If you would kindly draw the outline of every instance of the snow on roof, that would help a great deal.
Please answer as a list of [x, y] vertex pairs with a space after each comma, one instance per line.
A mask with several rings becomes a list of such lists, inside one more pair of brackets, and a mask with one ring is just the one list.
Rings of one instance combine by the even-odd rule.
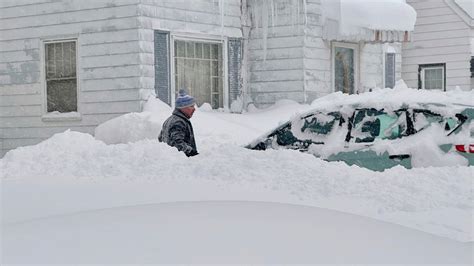
[[[406, 4], [405, 0], [322, 0], [322, 17], [323, 25], [330, 24], [336, 22], [338, 25], [336, 29], [333, 24], [333, 30], [338, 30], [339, 34], [347, 36], [371, 34], [374, 31], [393, 31], [398, 32], [413, 31], [416, 20], [416, 11], [410, 5]], [[398, 36], [394, 39], [400, 40]]]
[[473, 0], [454, 0], [457, 5], [462, 9], [469, 15], [471, 19], [474, 19], [474, 4]]

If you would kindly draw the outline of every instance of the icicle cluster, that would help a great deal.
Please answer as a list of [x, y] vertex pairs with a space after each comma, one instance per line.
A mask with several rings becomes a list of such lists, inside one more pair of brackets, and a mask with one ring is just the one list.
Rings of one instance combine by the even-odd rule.
[[279, 18], [286, 16], [289, 18], [290, 25], [294, 28], [294, 32], [297, 32], [299, 24], [299, 17], [303, 11], [304, 17], [304, 23], [306, 24], [306, 0], [250, 0], [248, 3], [250, 8], [251, 18], [254, 27], [259, 35], [261, 34], [263, 41], [262, 41], [264, 56], [264, 62], [266, 59], [268, 32], [269, 26], [271, 26], [273, 31], [275, 25], [279, 25]]

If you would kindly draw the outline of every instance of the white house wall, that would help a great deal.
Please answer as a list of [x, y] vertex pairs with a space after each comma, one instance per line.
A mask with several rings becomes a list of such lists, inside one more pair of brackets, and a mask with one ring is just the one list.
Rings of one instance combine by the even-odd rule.
[[249, 68], [250, 74], [248, 83], [250, 95], [256, 105], [262, 107], [270, 105], [281, 99], [289, 99], [304, 103], [304, 51], [303, 47], [304, 43], [304, 14], [302, 8], [296, 22], [292, 20], [290, 11], [288, 5], [284, 5], [284, 1], [274, 1], [281, 4], [281, 8], [279, 13], [273, 24], [268, 29], [268, 35], [266, 39], [266, 53], [264, 45], [264, 31], [261, 26], [256, 29], [256, 23], [252, 20], [252, 27], [250, 31], [248, 52], [249, 54]]
[[[323, 39], [321, 20], [321, 0], [306, 0], [306, 10], [301, 8], [297, 23], [291, 20], [289, 12], [278, 14], [278, 18], [268, 30], [266, 53], [266, 60], [264, 60], [264, 47], [263, 30], [255, 28], [255, 22], [252, 22], [249, 45], [250, 63], [250, 92], [255, 104], [261, 107], [267, 106], [280, 99], [290, 99], [302, 103], [310, 103], [315, 99], [326, 95], [334, 91], [333, 87], [331, 42]], [[366, 44], [361, 42], [356, 43], [359, 47], [359, 68], [360, 72], [358, 90], [360, 92], [376, 87], [383, 87], [384, 63], [384, 44]], [[397, 43], [389, 44], [396, 52], [396, 79], [401, 79], [401, 45]], [[276, 1], [275, 3], [293, 2], [286, 0]]]
[[395, 81], [401, 79], [401, 64], [402, 60], [401, 51], [401, 43], [376, 44], [368, 43], [366, 44], [361, 44], [360, 49], [360, 83], [359, 92], [364, 92], [374, 88], [385, 88], [384, 72], [385, 64], [384, 58], [387, 51], [387, 47], [391, 47], [390, 52], [395, 52]]
[[[143, 101], [154, 91], [154, 30], [168, 31], [172, 34], [177, 34], [183, 36], [202, 38], [211, 38], [224, 39], [229, 37], [242, 38], [241, 25], [241, 0], [225, 0], [225, 1], [213, 0], [139, 0], [139, 38], [140, 56], [142, 68], [142, 74], [140, 96]], [[223, 6], [221, 10], [221, 3]]]
[[[138, 90], [143, 69], [140, 65], [142, 60], [140, 51], [137, 12], [138, 0], [60, 1], [36, 0], [1, 0], [0, 5], [0, 136], [1, 141], [0, 156], [10, 149], [39, 142], [55, 133], [64, 131], [68, 128], [92, 134], [96, 125], [121, 114], [140, 110]], [[45, 108], [45, 87], [42, 76], [43, 68], [42, 40], [52, 40], [66, 37], [77, 38], [78, 62], [77, 74], [78, 80], [78, 107], [82, 119], [78, 121], [59, 121], [45, 122], [42, 118]]]
[[457, 14], [448, 6], [444, 0], [434, 0], [428, 1], [412, 0], [408, 0], [407, 3], [413, 6], [417, 12], [417, 20], [414, 32], [412, 36], [413, 41], [403, 45], [402, 73], [402, 77], [409, 87], [418, 88], [418, 65], [423, 64], [446, 63], [446, 89], [450, 90], [458, 86], [463, 89], [468, 89], [471, 87], [470, 83], [470, 59], [471, 53], [470, 40], [469, 36], [471, 30], [458, 14]]
[[304, 37], [304, 78], [305, 82], [304, 86], [306, 102], [310, 102], [315, 99], [331, 93], [333, 90], [332, 86], [331, 63], [331, 43], [322, 39], [322, 27], [320, 22], [321, 10], [320, 0], [312, 0], [307, 2], [306, 23], [306, 33]]

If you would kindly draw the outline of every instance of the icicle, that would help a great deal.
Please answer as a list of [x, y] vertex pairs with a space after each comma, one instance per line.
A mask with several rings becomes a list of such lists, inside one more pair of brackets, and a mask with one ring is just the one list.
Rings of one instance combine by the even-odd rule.
[[307, 24], [307, 20], [308, 22], [307, 17], [307, 0], [303, 0], [303, 4], [304, 18], [304, 23], [305, 27]]
[[299, 1], [297, 0], [292, 0], [291, 3], [291, 23], [294, 35], [295, 34], [296, 34], [295, 24], [297, 16], [296, 12], [297, 4], [295, 2]]
[[269, 16], [268, 12], [269, 6], [269, 0], [263, 0], [262, 3], [263, 3], [262, 12], [262, 36], [263, 40], [262, 43], [263, 47], [263, 51], [264, 57], [263, 55], [264, 63], [266, 60], [267, 46], [268, 30], [269, 22], [268, 24]]
[[260, 30], [259, 28], [260, 24], [259, 22], [260, 16], [258, 16], [260, 8], [259, 9], [259, 5], [262, 3], [259, 1], [254, 0], [252, 7], [252, 17], [255, 24], [256, 32], [258, 36], [260, 34]]
[[272, 34], [274, 35], [275, 15], [275, 9], [274, 0], [270, 0], [271, 2], [271, 19], [272, 23], [271, 21], [272, 27]]
[[225, 0], [219, 0], [220, 15], [221, 21], [221, 39], [222, 41], [224, 39], [223, 35], [224, 37], [224, 8]]

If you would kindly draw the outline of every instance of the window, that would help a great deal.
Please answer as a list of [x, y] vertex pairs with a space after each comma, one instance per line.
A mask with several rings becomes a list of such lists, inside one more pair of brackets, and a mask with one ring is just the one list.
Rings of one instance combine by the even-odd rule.
[[443, 64], [436, 64], [420, 65], [418, 74], [419, 78], [419, 88], [424, 89], [430, 90], [435, 89], [445, 90], [445, 74], [446, 66], [443, 62]]
[[365, 143], [372, 142], [376, 139], [395, 139], [408, 135], [408, 127], [406, 111], [402, 110], [398, 110], [392, 113], [387, 113], [381, 110], [371, 109], [361, 109], [355, 111], [354, 118], [354, 124], [351, 130], [351, 139], [357, 143]]
[[45, 70], [46, 84], [47, 106], [47, 112], [52, 112], [57, 111], [61, 113], [72, 112], [77, 111], [77, 86], [76, 63], [76, 40], [67, 40], [69, 41], [51, 42], [45, 43]]
[[195, 98], [198, 105], [205, 103], [211, 104], [212, 108], [218, 108], [223, 107], [223, 52], [221, 43], [208, 43], [196, 41], [180, 40], [174, 40], [174, 64], [175, 94], [181, 88], [186, 88], [191, 95]]
[[396, 54], [394, 53], [386, 53], [385, 56], [385, 88], [393, 88], [395, 85], [395, 58]]
[[358, 74], [357, 73], [358, 47], [356, 44], [340, 43], [335, 43], [333, 47], [334, 87], [334, 91], [340, 91], [344, 93], [352, 94], [356, 92], [357, 78]]

